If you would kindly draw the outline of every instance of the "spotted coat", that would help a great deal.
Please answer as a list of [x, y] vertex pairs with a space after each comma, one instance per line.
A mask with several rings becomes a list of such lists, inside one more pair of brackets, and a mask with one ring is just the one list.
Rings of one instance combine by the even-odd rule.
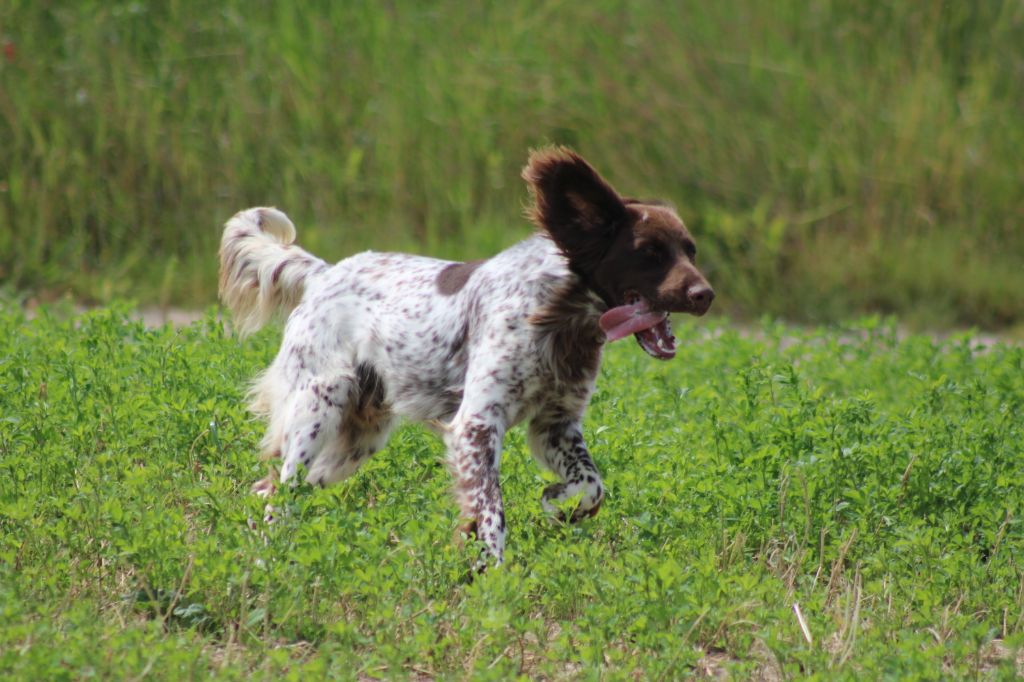
[[[482, 542], [491, 561], [501, 563], [507, 530], [499, 474], [503, 436], [511, 426], [528, 421], [528, 440], [535, 459], [560, 479], [543, 491], [542, 506], [556, 514], [563, 501], [578, 497], [572, 521], [596, 514], [606, 494], [602, 481], [583, 439], [581, 421], [595, 384], [605, 336], [600, 316], [620, 301], [585, 267], [541, 212], [563, 194], [578, 205], [585, 200], [571, 197], [576, 185], [551, 190], [541, 186], [546, 163], [585, 161], [559, 149], [536, 153], [524, 173], [537, 199], [540, 233], [486, 260], [458, 263], [407, 254], [364, 252], [331, 266], [293, 244], [296, 229], [283, 213], [270, 207], [241, 211], [226, 224], [221, 247], [221, 294], [243, 333], [258, 328], [278, 312], [289, 312], [279, 353], [254, 384], [251, 407], [269, 423], [261, 448], [268, 457], [280, 460], [280, 473], [256, 484], [257, 492], [271, 493], [276, 479], [287, 482], [302, 470], [308, 483], [326, 485], [343, 480], [385, 444], [392, 428], [402, 419], [424, 422], [439, 432], [445, 441], [457, 499], [470, 531]], [[627, 209], [639, 222], [659, 207]], [[598, 210], [582, 206], [592, 221]]]

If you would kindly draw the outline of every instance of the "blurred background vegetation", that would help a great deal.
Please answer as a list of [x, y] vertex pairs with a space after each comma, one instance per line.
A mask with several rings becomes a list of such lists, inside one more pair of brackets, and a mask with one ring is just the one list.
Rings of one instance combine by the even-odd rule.
[[527, 195], [518, 175], [529, 148], [553, 142], [575, 146], [624, 194], [672, 199], [698, 240], [702, 262], [719, 293], [718, 311], [820, 322], [870, 310], [898, 314], [911, 325], [973, 325], [996, 329], [1024, 324], [1024, 2], [846, 2], [819, 0], [760, 2], [302, 2], [147, 2], [4, 0], [0, 7], [0, 280], [19, 297], [71, 297], [86, 304], [127, 296], [143, 302], [205, 307], [216, 295], [216, 251], [222, 223], [239, 208], [275, 204], [294, 217], [303, 246], [331, 260], [364, 248], [414, 250], [455, 258], [484, 256], [530, 233], [520, 211]]

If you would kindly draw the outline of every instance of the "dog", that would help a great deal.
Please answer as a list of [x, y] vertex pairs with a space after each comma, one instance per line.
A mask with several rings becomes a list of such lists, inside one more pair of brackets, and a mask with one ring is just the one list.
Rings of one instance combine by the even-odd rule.
[[326, 486], [346, 478], [384, 444], [399, 419], [423, 422], [441, 434], [467, 534], [483, 542], [481, 562], [501, 564], [507, 535], [498, 470], [504, 433], [517, 423], [528, 421], [528, 443], [536, 460], [560, 479], [542, 492], [542, 507], [551, 515], [578, 496], [568, 522], [596, 515], [606, 492], [581, 431], [582, 418], [594, 388], [604, 344], [632, 335], [649, 355], [666, 361], [677, 353], [668, 313], [706, 314], [715, 294], [696, 266], [696, 243], [675, 211], [666, 203], [623, 198], [581, 157], [564, 146], [532, 151], [522, 175], [533, 199], [528, 214], [538, 229], [535, 235], [484, 261], [452, 262], [408, 254], [365, 252], [330, 265], [294, 244], [296, 231], [288, 216], [275, 208], [252, 208], [238, 213], [226, 223], [220, 248], [220, 295], [242, 335], [258, 329], [278, 314], [288, 314], [279, 354], [253, 384], [251, 410], [269, 423], [261, 448], [266, 457], [280, 461], [280, 470], [254, 485], [254, 493], [266, 495], [304, 469], [306, 482]]

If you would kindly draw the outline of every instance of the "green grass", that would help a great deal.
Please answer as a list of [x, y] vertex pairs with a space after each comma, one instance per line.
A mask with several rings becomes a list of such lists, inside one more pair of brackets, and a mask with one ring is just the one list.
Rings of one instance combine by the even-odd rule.
[[[924, 336], [899, 337], [892, 325], [874, 319], [843, 328], [804, 331], [766, 321], [743, 333], [726, 323], [679, 323], [680, 353], [672, 363], [654, 362], [628, 341], [611, 346], [586, 423], [586, 435], [609, 488], [599, 516], [573, 528], [555, 526], [542, 515], [538, 497], [546, 482], [527, 452], [521, 427], [507, 436], [502, 471], [510, 532], [507, 565], [467, 582], [473, 552], [451, 541], [457, 521], [440, 443], [419, 427], [407, 426], [352, 479], [328, 489], [295, 488], [278, 494], [286, 515], [263, 536], [246, 525], [263, 507], [246, 489], [264, 470], [255, 453], [261, 427], [243, 412], [245, 384], [275, 353], [276, 332], [270, 329], [243, 343], [225, 333], [214, 313], [187, 329], [146, 329], [115, 306], [72, 318], [45, 309], [31, 322], [9, 306], [0, 311], [0, 675], [17, 679], [152, 678], [294, 679], [467, 678], [675, 679], [705, 672], [825, 679], [1011, 678], [1020, 673], [1024, 638], [1024, 470], [1024, 347], [982, 345], [968, 334], [940, 342]], [[811, 642], [801, 634], [794, 603], [806, 619]]]
[[672, 199], [695, 232], [719, 293], [719, 307], [754, 316], [766, 313], [812, 321], [841, 319], [854, 311], [899, 312], [916, 325], [1014, 326], [1024, 318], [1023, 154], [1024, 5], [1007, 0], [976, 3], [702, 2], [634, 2], [396, 3], [142, 2], [6, 0], [0, 7], [0, 277], [21, 292], [103, 301], [128, 295], [147, 301], [205, 305], [213, 299], [218, 228], [236, 209], [274, 203], [295, 217], [304, 244], [331, 260], [360, 249], [417, 249], [454, 257], [480, 257], [523, 236], [529, 228], [518, 216], [525, 192], [517, 176], [529, 148], [551, 141], [574, 145], [626, 193]]

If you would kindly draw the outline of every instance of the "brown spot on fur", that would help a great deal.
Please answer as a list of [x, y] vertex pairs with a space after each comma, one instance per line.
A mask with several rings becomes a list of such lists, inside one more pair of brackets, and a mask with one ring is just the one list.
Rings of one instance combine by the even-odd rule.
[[488, 424], [472, 424], [466, 428], [466, 433], [465, 438], [469, 445], [473, 448], [473, 452], [478, 455], [490, 454], [490, 448], [496, 435], [496, 428]]
[[449, 347], [444, 359], [449, 362], [453, 361], [464, 350], [469, 334], [469, 327], [468, 322], [464, 322], [459, 331], [456, 337]]
[[277, 283], [284, 268], [293, 263], [300, 261], [302, 258], [288, 258], [279, 262], [273, 271], [271, 279], [273, 285]]
[[447, 266], [439, 273], [436, 282], [438, 290], [442, 295], [450, 296], [456, 294], [465, 286], [473, 272], [485, 262], [485, 260], [476, 260], [462, 263], [454, 263]]
[[391, 416], [390, 406], [386, 404], [387, 392], [383, 380], [373, 366], [364, 362], [356, 366], [356, 381], [351, 397], [353, 408], [348, 419], [344, 420], [341, 427], [341, 437], [350, 445], [366, 434], [378, 433]]
[[361, 413], [371, 409], [380, 409], [383, 405], [386, 398], [386, 388], [382, 379], [374, 367], [368, 363], [362, 362], [356, 368], [356, 374], [358, 395], [357, 402], [357, 411]]

